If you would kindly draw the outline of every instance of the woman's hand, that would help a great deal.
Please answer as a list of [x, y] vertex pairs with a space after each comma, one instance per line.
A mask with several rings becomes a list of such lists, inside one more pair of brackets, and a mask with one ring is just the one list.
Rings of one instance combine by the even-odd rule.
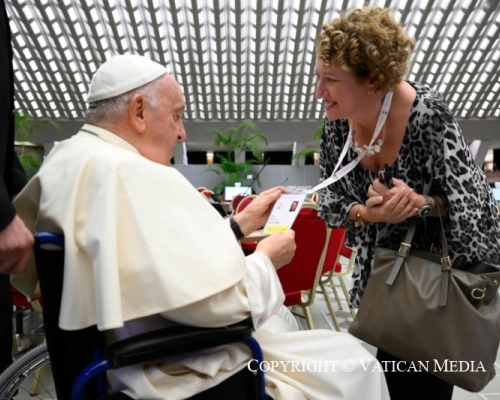
[[399, 223], [417, 214], [418, 210], [416, 206], [417, 196], [412, 189], [406, 183], [399, 179], [393, 178], [393, 187], [389, 188], [377, 179], [373, 181], [369, 188], [368, 193], [369, 198], [366, 203], [366, 208], [364, 217], [367, 221], [374, 222], [385, 222], [394, 224]]

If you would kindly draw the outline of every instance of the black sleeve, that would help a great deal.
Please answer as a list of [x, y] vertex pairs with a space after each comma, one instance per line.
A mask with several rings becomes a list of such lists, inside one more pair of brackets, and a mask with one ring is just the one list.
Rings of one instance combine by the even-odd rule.
[[16, 153], [14, 151], [13, 160], [13, 168], [12, 187], [11, 194], [16, 195], [22, 190], [27, 183], [27, 178], [26, 173], [22, 166]]
[[14, 88], [12, 62], [12, 53], [9, 23], [5, 7], [4, 0], [0, 0], [0, 89], [0, 192], [0, 231], [5, 229], [15, 217], [15, 211], [11, 203], [12, 199], [13, 180], [14, 176], [13, 172], [14, 158], [14, 129], [13, 120], [14, 100], [13, 102]]
[[3, 182], [0, 182], [0, 231], [4, 230], [7, 226], [11, 223], [15, 216], [15, 210], [12, 204], [11, 199], [7, 190]]

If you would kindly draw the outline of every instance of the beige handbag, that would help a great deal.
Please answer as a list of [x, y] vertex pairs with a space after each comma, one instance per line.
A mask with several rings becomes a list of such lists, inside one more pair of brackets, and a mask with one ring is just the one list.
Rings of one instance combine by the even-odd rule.
[[407, 361], [407, 370], [427, 371], [442, 379], [469, 391], [476, 392], [482, 390], [495, 375], [494, 364], [499, 346], [500, 334], [500, 306], [499, 295], [500, 267], [481, 263], [458, 268], [452, 267], [440, 214], [443, 255], [410, 249], [417, 223], [416, 217], [412, 222], [399, 251], [376, 247], [373, 270], [356, 317], [349, 328], [349, 332], [360, 339], [394, 356]]

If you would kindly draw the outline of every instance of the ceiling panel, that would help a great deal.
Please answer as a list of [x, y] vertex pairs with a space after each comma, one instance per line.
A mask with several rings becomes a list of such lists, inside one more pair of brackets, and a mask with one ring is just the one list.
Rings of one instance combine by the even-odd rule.
[[457, 117], [464, 119], [488, 119], [500, 117], [500, 0], [419, 0], [410, 1], [392, 0], [246, 1], [200, 0], [196, 1], [118, 0], [7, 0], [7, 11], [11, 19], [17, 108], [36, 117], [70, 120], [82, 119], [86, 106], [86, 93], [93, 73], [111, 54], [126, 53], [142, 54], [165, 65], [182, 85], [187, 104], [185, 116], [187, 121], [231, 121], [248, 120], [281, 121], [319, 121], [322, 115], [322, 104], [315, 99], [314, 40], [324, 23], [336, 17], [344, 10], [369, 4], [390, 8], [409, 33], [417, 38], [417, 44], [408, 78], [430, 85], [442, 92]]

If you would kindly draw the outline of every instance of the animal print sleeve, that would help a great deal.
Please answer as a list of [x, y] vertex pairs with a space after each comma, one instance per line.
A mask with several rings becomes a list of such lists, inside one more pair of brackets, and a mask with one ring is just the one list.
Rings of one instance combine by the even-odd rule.
[[438, 143], [436, 169], [443, 171], [435, 175], [434, 185], [445, 189], [447, 214], [447, 238], [454, 267], [460, 266], [481, 261], [498, 264], [500, 260], [500, 217], [486, 177], [474, 161], [473, 157], [457, 122], [444, 102], [436, 101], [433, 105], [436, 114], [431, 119]]

